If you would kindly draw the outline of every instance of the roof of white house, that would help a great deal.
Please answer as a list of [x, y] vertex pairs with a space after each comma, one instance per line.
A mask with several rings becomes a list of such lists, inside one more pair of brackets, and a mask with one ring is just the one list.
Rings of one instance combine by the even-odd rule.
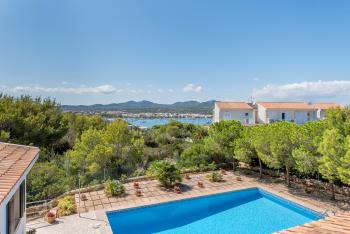
[[314, 110], [315, 108], [313, 104], [311, 104], [304, 102], [257, 102], [257, 104], [262, 106], [266, 108], [267, 109], [291, 109], [308, 110]]
[[219, 102], [215, 102], [216, 106], [220, 109], [239, 109], [244, 110], [249, 109], [253, 109], [253, 107], [245, 102], [231, 102], [217, 101]]
[[339, 104], [335, 103], [316, 103], [296, 102], [257, 102], [257, 104], [262, 106], [266, 108], [267, 109], [290, 109], [307, 110], [326, 109], [335, 108], [339, 107], [342, 108], [343, 106]]
[[335, 103], [314, 103], [315, 108], [318, 109], [324, 109], [339, 108], [343, 108], [343, 105]]
[[32, 163], [34, 161], [35, 161], [39, 153], [39, 148], [33, 147], [18, 145], [3, 143], [0, 142], [0, 205], [9, 193]]

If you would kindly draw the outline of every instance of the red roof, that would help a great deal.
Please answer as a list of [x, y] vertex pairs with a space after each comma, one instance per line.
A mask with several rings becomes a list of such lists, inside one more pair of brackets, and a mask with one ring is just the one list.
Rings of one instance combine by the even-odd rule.
[[39, 149], [35, 147], [31, 147], [11, 144], [4, 143], [0, 143], [0, 205], [5, 198], [20, 179], [25, 172], [32, 163], [36, 160], [39, 153]]
[[323, 109], [338, 108], [343, 108], [343, 105], [342, 105], [335, 103], [315, 103], [314, 105], [316, 109]]
[[313, 104], [311, 104], [303, 102], [257, 102], [257, 104], [262, 106], [268, 109], [297, 109], [310, 110], [314, 110], [315, 108]]
[[248, 104], [244, 102], [220, 102], [222, 101], [214, 103], [216, 104], [218, 108], [223, 109], [253, 109], [253, 107]]

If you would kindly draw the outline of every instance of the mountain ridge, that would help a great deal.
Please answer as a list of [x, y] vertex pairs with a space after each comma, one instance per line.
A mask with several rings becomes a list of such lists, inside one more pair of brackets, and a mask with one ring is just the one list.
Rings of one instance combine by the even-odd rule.
[[155, 113], [167, 112], [170, 113], [192, 113], [207, 114], [211, 114], [214, 107], [215, 100], [211, 100], [202, 102], [192, 100], [188, 101], [183, 101], [175, 102], [171, 104], [162, 104], [149, 101], [145, 100], [137, 101], [131, 100], [126, 102], [105, 104], [79, 105], [61, 105], [61, 109], [64, 111], [77, 112], [85, 112], [90, 111], [94, 112], [109, 111], [122, 111], [132, 113], [148, 112]]

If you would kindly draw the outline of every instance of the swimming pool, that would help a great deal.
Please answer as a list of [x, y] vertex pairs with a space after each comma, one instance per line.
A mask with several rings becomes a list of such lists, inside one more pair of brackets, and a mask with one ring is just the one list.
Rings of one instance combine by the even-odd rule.
[[114, 234], [147, 234], [154, 233], [171, 234], [200, 234], [205, 233], [212, 234], [235, 233], [247, 233], [251, 234], [258, 233], [270, 233], [324, 218], [318, 213], [292, 202], [272, 194], [259, 188], [244, 189], [246, 190], [235, 191], [218, 194], [147, 206], [128, 209], [119, 211], [107, 212], [107, 216]]

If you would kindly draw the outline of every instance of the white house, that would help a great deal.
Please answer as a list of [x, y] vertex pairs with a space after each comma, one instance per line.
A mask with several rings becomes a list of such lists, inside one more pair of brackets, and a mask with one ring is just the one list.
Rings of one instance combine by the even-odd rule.
[[215, 102], [214, 113], [214, 122], [218, 122], [222, 120], [235, 120], [239, 121], [243, 124], [272, 123], [272, 122], [285, 121], [294, 122], [298, 124], [302, 124], [310, 121], [314, 121], [324, 119], [326, 111], [331, 108], [343, 108], [342, 105], [334, 103], [317, 103], [295, 102], [258, 102], [254, 104], [251, 104], [243, 102]]
[[214, 111], [214, 122], [218, 122], [222, 120], [235, 120], [241, 122], [241, 123], [246, 125], [255, 124], [255, 114], [253, 106], [247, 103], [243, 102], [223, 102], [219, 101], [221, 102], [215, 102]]
[[0, 234], [25, 234], [26, 217], [26, 213], [25, 209], [26, 205], [26, 177], [29, 172], [38, 158], [39, 156], [39, 148], [18, 145], [3, 143], [0, 142]]
[[339, 104], [335, 103], [315, 103], [314, 106], [317, 111], [317, 118], [320, 119], [324, 119], [325, 117], [326, 112], [328, 109], [335, 108], [343, 108], [343, 106]]
[[301, 102], [257, 102], [258, 116], [258, 123], [270, 123], [280, 121], [285, 121], [294, 122], [298, 124], [302, 124], [311, 121], [317, 120], [317, 111], [313, 104], [309, 103]]

